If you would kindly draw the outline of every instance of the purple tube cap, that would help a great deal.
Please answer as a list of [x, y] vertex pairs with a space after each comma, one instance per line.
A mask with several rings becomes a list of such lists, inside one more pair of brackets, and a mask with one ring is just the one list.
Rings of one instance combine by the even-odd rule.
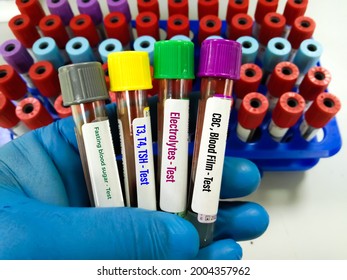
[[65, 26], [68, 26], [71, 19], [74, 15], [68, 0], [47, 0], [47, 6], [51, 14], [55, 14], [59, 16], [62, 20]]
[[16, 39], [12, 39], [4, 42], [0, 47], [0, 52], [6, 62], [14, 68], [16, 72], [23, 74], [24, 73], [28, 73], [29, 69], [34, 62], [33, 58], [31, 56], [24, 46], [17, 40]]
[[110, 12], [119, 12], [124, 14], [128, 23], [129, 22], [131, 21], [131, 14], [129, 5], [127, 0], [107, 0], [107, 2], [108, 8]]
[[238, 42], [230, 40], [220, 39], [212, 39], [203, 41], [200, 52], [200, 57], [199, 70], [197, 75], [200, 77], [214, 77], [225, 78], [233, 80], [238, 80], [240, 77], [240, 71], [242, 54], [242, 50], [241, 46]]
[[78, 9], [81, 14], [88, 14], [92, 19], [94, 24], [96, 25], [100, 24], [103, 20], [103, 16], [99, 2], [96, 0], [77, 0], [77, 5]]

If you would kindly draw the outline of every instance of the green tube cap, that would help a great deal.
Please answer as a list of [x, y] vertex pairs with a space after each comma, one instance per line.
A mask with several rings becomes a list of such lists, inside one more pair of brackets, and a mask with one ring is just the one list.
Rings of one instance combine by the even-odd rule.
[[192, 42], [179, 40], [169, 40], [165, 41], [159, 41], [155, 43], [154, 50], [154, 78], [159, 79], [194, 79], [194, 45]]

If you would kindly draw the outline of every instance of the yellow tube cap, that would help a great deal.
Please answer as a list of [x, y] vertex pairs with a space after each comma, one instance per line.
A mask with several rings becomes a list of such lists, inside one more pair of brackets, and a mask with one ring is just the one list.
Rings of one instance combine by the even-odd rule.
[[121, 52], [115, 52], [108, 55], [108, 69], [110, 81], [110, 90], [113, 91], [138, 90], [144, 90], [152, 88], [152, 81], [150, 71], [150, 66], [149, 57], [147, 52], [135, 51], [125, 51]]

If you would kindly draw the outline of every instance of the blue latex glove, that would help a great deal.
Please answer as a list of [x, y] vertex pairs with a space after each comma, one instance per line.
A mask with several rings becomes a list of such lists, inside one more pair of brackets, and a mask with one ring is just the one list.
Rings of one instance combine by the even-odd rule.
[[[256, 238], [266, 230], [269, 220], [266, 211], [260, 206], [254, 203], [240, 202], [221, 203], [215, 231], [215, 242], [209, 246], [200, 250], [197, 232], [189, 222], [173, 214], [132, 208], [90, 208], [84, 177], [73, 128], [74, 124], [71, 117], [56, 122], [46, 127], [30, 132], [0, 148], [0, 259], [195, 259], [240, 259], [243, 251], [236, 241]], [[244, 196], [254, 191], [259, 184], [260, 176], [257, 167], [245, 159], [225, 158], [222, 197], [235, 197]], [[111, 106], [111, 120], [115, 115], [115, 106]]]

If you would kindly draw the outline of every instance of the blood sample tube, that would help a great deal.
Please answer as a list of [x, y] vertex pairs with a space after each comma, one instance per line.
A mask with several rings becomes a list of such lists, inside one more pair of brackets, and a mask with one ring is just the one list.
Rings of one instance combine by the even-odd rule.
[[108, 38], [113, 38], [119, 40], [122, 44], [124, 50], [129, 50], [130, 48], [131, 36], [130, 36], [128, 24], [126, 20], [126, 16], [123, 14], [119, 12], [110, 12], [104, 19], [104, 24], [106, 32]]
[[98, 44], [100, 39], [96, 28], [90, 16], [86, 14], [82, 14], [73, 17], [70, 22], [70, 27], [75, 37], [79, 36], [84, 37], [88, 40], [90, 45], [92, 48], [96, 48]]
[[217, 0], [198, 0], [198, 19], [200, 20], [204, 17], [208, 15], [212, 15], [216, 17], [218, 17], [219, 3], [219, 1]]
[[279, 0], [258, 0], [255, 10], [254, 18], [254, 22], [253, 35], [256, 39], [258, 38], [262, 23], [266, 15], [267, 14], [276, 12], [278, 5]]
[[167, 21], [167, 39], [171, 39], [173, 36], [178, 35], [184, 35], [188, 37], [190, 36], [190, 25], [188, 17], [185, 16], [180, 14], [177, 14], [170, 16]]
[[62, 95], [61, 93], [56, 99], [54, 103], [54, 109], [55, 109], [57, 113], [60, 118], [64, 118], [68, 117], [72, 115], [72, 111], [70, 106], [64, 106]]
[[286, 92], [280, 97], [272, 113], [272, 118], [268, 128], [270, 134], [275, 141], [280, 142], [283, 140], [288, 130], [296, 124], [302, 115], [305, 107], [305, 102], [303, 98], [298, 94], [294, 92]]
[[70, 38], [73, 35], [71, 30], [69, 26], [70, 21], [73, 17], [74, 15], [68, 0], [46, 0], [46, 2], [48, 9], [52, 15], [56, 15], [60, 17], [67, 32]]
[[112, 102], [115, 102], [115, 97], [113, 101], [111, 94], [112, 92], [108, 89], [110, 89], [110, 82], [108, 70], [108, 66], [107, 62], [106, 62], [102, 64], [102, 68], [104, 72], [105, 78], [106, 86], [109, 91], [110, 97]]
[[30, 49], [34, 43], [34, 42], [40, 38], [40, 35], [34, 24], [32, 22], [28, 15], [24, 14], [20, 14], [22, 15], [17, 15], [11, 18], [9, 22], [8, 21], [8, 25], [12, 32], [15, 36], [21, 43], [24, 47]]
[[19, 75], [14, 69], [12, 66], [4, 64], [6, 65], [0, 65], [0, 92], [5, 95], [8, 99], [16, 101], [19, 101], [27, 96], [27, 87], [25, 83]]
[[92, 49], [91, 48], [87, 39], [83, 37], [76, 37], [69, 40], [66, 46], [66, 50], [72, 63], [79, 63], [91, 61], [97, 61]]
[[107, 61], [107, 56], [112, 52], [118, 52], [123, 50], [122, 44], [119, 40], [111, 38], [109, 39], [107, 39], [101, 42], [98, 48], [99, 54], [103, 63], [106, 63]]
[[50, 61], [56, 69], [64, 65], [64, 59], [54, 39], [50, 37], [42, 37], [35, 42], [32, 49], [34, 54], [34, 55], [38, 61], [47, 60], [45, 61]]
[[284, 31], [283, 38], [287, 38], [290, 31], [296, 19], [297, 18], [304, 15], [306, 11], [308, 3], [308, 0], [287, 0], [284, 10], [283, 14], [286, 19], [286, 25]]
[[244, 13], [239, 13], [232, 17], [232, 18], [228, 26], [228, 27], [226, 35], [228, 39], [232, 40], [236, 40], [240, 37], [245, 36], [251, 36], [252, 34], [253, 19], [248, 15]]
[[198, 40], [199, 46], [207, 37], [215, 35], [221, 35], [222, 22], [221, 21], [217, 16], [213, 15], [206, 15], [201, 19], [199, 23]]
[[312, 18], [304, 16], [299, 16], [301, 17], [296, 18], [288, 36], [288, 40], [291, 44], [292, 45], [292, 49], [291, 54], [288, 60], [292, 61], [300, 45], [304, 40], [309, 39], [311, 38], [314, 32], [316, 25], [315, 21]]
[[317, 96], [315, 100], [306, 112], [305, 112], [303, 121], [300, 125], [300, 131], [302, 136], [305, 140], [310, 141], [315, 137], [320, 128], [323, 128], [337, 113], [340, 110], [341, 106], [340, 100], [334, 95], [330, 93], [322, 92]]
[[0, 93], [0, 127], [8, 129], [15, 135], [18, 136], [22, 135], [30, 130], [17, 116], [15, 112], [16, 108], [14, 104], [1, 92]]
[[241, 44], [242, 48], [242, 64], [249, 63], [255, 63], [259, 48], [259, 44], [257, 40], [250, 36], [243, 36], [239, 38], [236, 41]]
[[183, 15], [188, 18], [189, 18], [189, 1], [187, 0], [168, 0], [168, 13], [169, 17], [173, 16], [178, 14]]
[[236, 14], [241, 14], [239, 13], [246, 14], [247, 14], [249, 5], [249, 0], [229, 0], [228, 3], [226, 15], [226, 22], [228, 25], [230, 24], [232, 19]]
[[257, 92], [261, 81], [262, 76], [263, 76], [261, 68], [257, 65], [253, 63], [246, 63], [241, 66], [240, 71], [240, 79], [235, 82], [233, 92], [235, 93], [236, 97], [235, 108], [239, 109], [243, 98], [249, 93], [252, 92]]
[[23, 99], [17, 104], [16, 109], [16, 115], [28, 128], [32, 130], [48, 125], [53, 122], [53, 118], [48, 111], [40, 101], [34, 97], [28, 97]]
[[153, 65], [154, 63], [154, 48], [156, 41], [153, 37], [149, 36], [139, 36], [134, 42], [133, 47], [135, 51], [142, 51], [147, 52], [149, 57], [150, 65]]
[[33, 58], [23, 45], [19, 41], [15, 39], [11, 39], [4, 42], [0, 47], [0, 52], [6, 62], [14, 68], [17, 73], [19, 73], [26, 83], [29, 88], [35, 88], [31, 80], [28, 75], [29, 68], [34, 62]]
[[252, 142], [255, 136], [257, 128], [261, 125], [267, 112], [269, 103], [265, 96], [258, 92], [249, 92], [244, 98], [240, 107], [238, 114], [237, 134], [240, 140], [244, 142]]
[[109, 97], [104, 80], [104, 73], [99, 62], [87, 62], [89, 63], [72, 64], [59, 68], [59, 79], [65, 107], [70, 105], [75, 123], [75, 131], [90, 200], [92, 206], [99, 207], [119, 207], [124, 206], [119, 176], [112, 139], [109, 121], [106, 113], [105, 102]]
[[259, 43], [259, 48], [258, 57], [261, 62], [262, 62], [266, 47], [268, 43], [272, 38], [276, 37], [280, 37], [282, 36], [285, 24], [285, 19], [283, 15], [276, 13], [269, 13], [265, 15], [265, 16], [260, 28], [258, 39]]
[[190, 91], [189, 80], [194, 79], [194, 43], [185, 41], [173, 41], [163, 41], [155, 43], [155, 54], [154, 77], [159, 80], [158, 127], [158, 170], [160, 170], [158, 174], [160, 189], [160, 210], [178, 214], [182, 216], [185, 214], [187, 203], [188, 163], [188, 139], [189, 133], [188, 129], [189, 119], [189, 95]]
[[299, 75], [299, 70], [295, 64], [285, 61], [277, 64], [274, 69], [271, 75], [267, 84], [267, 90], [268, 90], [266, 95], [269, 101], [269, 110], [273, 110], [277, 103], [280, 96], [286, 92], [289, 92], [293, 90], [296, 81]]
[[108, 63], [111, 91], [116, 92], [118, 122], [121, 138], [122, 153], [126, 200], [127, 206], [131, 206], [154, 210], [156, 209], [155, 173], [154, 168], [151, 130], [150, 115], [149, 108], [147, 104], [147, 95], [146, 90], [152, 88], [148, 53], [144, 52], [130, 51], [118, 52], [110, 54], [108, 58]]
[[331, 81], [331, 75], [329, 71], [325, 68], [320, 66], [314, 66], [308, 71], [298, 89], [298, 92], [302, 95], [306, 102], [306, 108], [308, 108], [318, 95], [326, 90]]
[[77, 0], [77, 7], [81, 15], [82, 14], [86, 14], [90, 16], [94, 25], [96, 28], [100, 40], [104, 40], [106, 37], [103, 22], [103, 16], [100, 5], [98, 1], [99, 0]]
[[240, 44], [234, 41], [217, 39], [215, 40], [205, 40], [202, 44], [200, 55], [200, 61], [198, 75], [201, 79], [201, 93], [196, 130], [189, 191], [187, 219], [196, 227], [200, 237], [200, 246], [203, 247], [211, 243], [213, 238], [214, 223], [216, 219], [218, 207], [225, 150], [229, 119], [232, 102], [232, 92], [233, 80], [239, 79], [240, 74], [241, 52], [241, 48]]
[[147, 96], [150, 97], [151, 97], [158, 94], [159, 90], [159, 80], [154, 78], [154, 70], [153, 66], [150, 66], [151, 77], [152, 81], [153, 88], [148, 90], [147, 91]]
[[21, 14], [25, 14], [28, 15], [32, 22], [34, 26], [38, 25], [40, 20], [45, 16], [45, 13], [41, 5], [40, 1], [36, 0], [16, 0], [15, 2]]
[[142, 12], [137, 15], [136, 20], [136, 27], [137, 35], [138, 37], [146, 35], [150, 36], [154, 38], [158, 41], [160, 40], [159, 27], [158, 17], [152, 12]]
[[160, 19], [160, 12], [158, 0], [137, 0], [137, 5], [139, 14], [140, 13], [147, 12], [151, 12], [155, 14], [156, 15], [158, 20]]

